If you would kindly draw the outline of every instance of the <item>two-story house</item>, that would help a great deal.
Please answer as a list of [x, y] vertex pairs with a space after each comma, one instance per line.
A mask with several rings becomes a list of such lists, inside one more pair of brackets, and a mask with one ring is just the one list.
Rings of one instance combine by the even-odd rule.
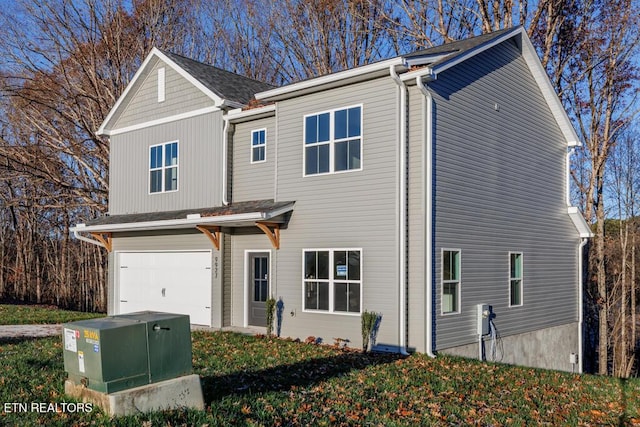
[[[104, 246], [109, 252], [109, 315], [149, 309], [190, 314], [192, 323], [216, 327], [265, 327], [265, 300], [271, 296], [278, 300], [277, 329], [282, 336], [348, 340], [351, 346], [361, 346], [361, 314], [366, 310], [381, 314], [374, 346], [380, 350], [455, 354], [479, 357], [492, 339], [483, 333], [499, 330], [503, 362], [567, 370], [580, 369], [582, 322], [581, 257], [590, 229], [569, 201], [569, 157], [580, 142], [523, 29], [516, 27], [276, 88], [170, 53], [153, 49], [97, 132], [111, 140], [109, 214], [72, 228], [77, 237]], [[483, 304], [490, 306], [491, 330], [487, 328]]]

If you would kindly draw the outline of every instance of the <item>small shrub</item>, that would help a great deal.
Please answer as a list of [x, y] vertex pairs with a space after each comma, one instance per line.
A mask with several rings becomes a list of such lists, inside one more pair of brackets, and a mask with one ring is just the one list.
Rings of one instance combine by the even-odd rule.
[[369, 348], [370, 339], [372, 335], [379, 315], [375, 312], [364, 311], [361, 316], [362, 335], [363, 343], [363, 352], [367, 352]]
[[266, 328], [267, 336], [271, 336], [273, 331], [274, 316], [275, 316], [276, 301], [272, 296], [266, 300]]

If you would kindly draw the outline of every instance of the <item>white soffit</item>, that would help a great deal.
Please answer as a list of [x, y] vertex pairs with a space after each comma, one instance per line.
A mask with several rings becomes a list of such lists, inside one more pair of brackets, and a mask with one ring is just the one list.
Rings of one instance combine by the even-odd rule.
[[568, 206], [568, 213], [574, 225], [578, 231], [581, 238], [590, 238], [594, 235], [578, 208], [573, 206]]

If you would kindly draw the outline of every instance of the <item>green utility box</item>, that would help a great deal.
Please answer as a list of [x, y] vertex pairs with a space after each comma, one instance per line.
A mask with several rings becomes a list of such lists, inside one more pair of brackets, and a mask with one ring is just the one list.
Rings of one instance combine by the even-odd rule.
[[68, 323], [63, 325], [63, 345], [64, 365], [70, 381], [99, 392], [110, 393], [190, 374], [192, 369], [192, 359], [190, 325], [189, 316], [176, 314], [153, 312], [148, 311]]

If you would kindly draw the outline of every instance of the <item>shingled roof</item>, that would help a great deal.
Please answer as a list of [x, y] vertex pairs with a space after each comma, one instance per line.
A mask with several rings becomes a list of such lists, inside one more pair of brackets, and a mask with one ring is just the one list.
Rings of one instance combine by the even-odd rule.
[[458, 41], [451, 42], [425, 49], [419, 50], [402, 56], [408, 60], [428, 56], [449, 54], [446, 57], [428, 64], [429, 66], [434, 67], [443, 63], [455, 60], [458, 57], [486, 43], [489, 43], [506, 33], [514, 32], [514, 28], [508, 28]]
[[213, 92], [221, 98], [247, 105], [250, 100], [254, 98], [254, 94], [263, 91], [275, 88], [272, 85], [243, 76], [203, 63], [193, 60], [177, 54], [166, 51], [160, 51]]

